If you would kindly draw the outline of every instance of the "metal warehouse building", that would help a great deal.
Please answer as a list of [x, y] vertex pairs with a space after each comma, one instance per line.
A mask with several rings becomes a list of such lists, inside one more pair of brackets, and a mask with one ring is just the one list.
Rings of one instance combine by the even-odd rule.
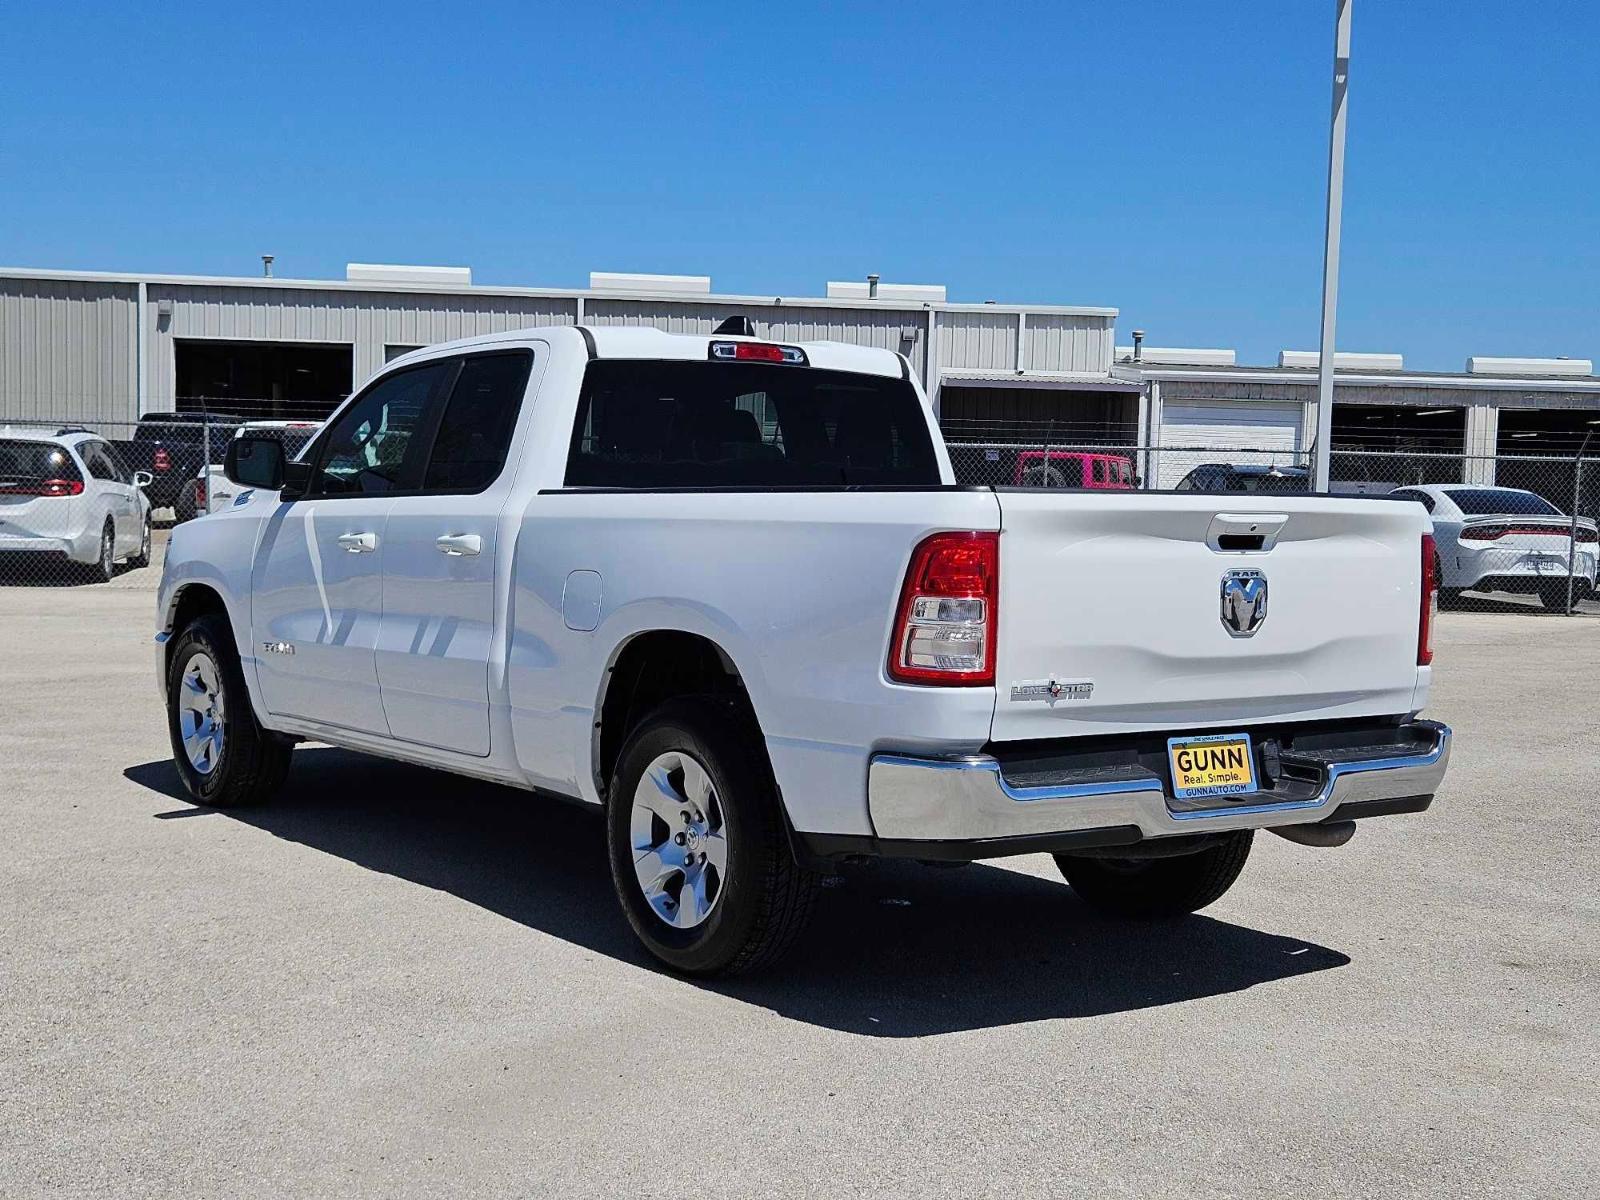
[[[950, 303], [942, 286], [829, 282], [822, 297], [718, 295], [705, 276], [592, 274], [588, 289], [475, 286], [468, 268], [350, 265], [342, 281], [0, 269], [0, 421], [129, 422], [148, 412], [219, 411], [258, 417], [323, 415], [388, 359], [419, 346], [462, 337], [544, 324], [644, 325], [705, 334], [728, 315], [750, 315], [764, 336], [791, 341], [827, 339], [898, 350], [922, 378], [950, 438], [974, 444], [1048, 441], [1148, 448], [1208, 446], [1305, 453], [1315, 426], [1316, 353], [1284, 351], [1275, 367], [1240, 366], [1228, 350], [1184, 350], [1115, 345], [1115, 307]], [[1337, 355], [1334, 448], [1477, 456], [1575, 449], [1582, 434], [1600, 427], [1600, 380], [1587, 360], [1473, 358], [1462, 373], [1407, 371], [1399, 355]], [[1152, 483], [1169, 486], [1183, 456], [1146, 454], [1142, 468]], [[1491, 461], [1467, 465], [1472, 478], [1493, 478]]]
[[998, 384], [1012, 384], [1020, 373], [1054, 391], [1062, 419], [1099, 418], [1109, 403], [1132, 432], [1137, 422], [1139, 384], [1111, 376], [1115, 308], [948, 303], [943, 287], [831, 283], [822, 298], [714, 295], [707, 277], [594, 274], [588, 290], [473, 286], [467, 269], [352, 266], [345, 280], [301, 280], [0, 269], [0, 419], [127, 421], [151, 411], [225, 410], [259, 417], [324, 414], [387, 360], [421, 345], [528, 326], [570, 324], [656, 326], [670, 331], [708, 333], [729, 314], [751, 315], [764, 336], [791, 341], [829, 339], [903, 352], [930, 392], [965, 414], [981, 411]]

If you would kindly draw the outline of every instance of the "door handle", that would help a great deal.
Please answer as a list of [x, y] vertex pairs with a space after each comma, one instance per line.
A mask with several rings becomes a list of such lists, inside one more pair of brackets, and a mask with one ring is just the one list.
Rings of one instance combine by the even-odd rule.
[[378, 544], [378, 539], [376, 533], [366, 532], [354, 532], [339, 535], [336, 540], [338, 544], [350, 553], [365, 553], [375, 551]]
[[476, 534], [456, 534], [452, 535], [442, 535], [436, 539], [436, 547], [443, 553], [450, 556], [478, 556], [481, 552], [481, 536]]

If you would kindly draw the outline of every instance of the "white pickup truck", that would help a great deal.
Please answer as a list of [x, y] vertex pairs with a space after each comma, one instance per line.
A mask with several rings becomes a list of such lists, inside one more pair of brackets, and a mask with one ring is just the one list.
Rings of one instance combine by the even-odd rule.
[[225, 806], [265, 800], [284, 782], [294, 743], [311, 739], [603, 807], [615, 889], [628, 922], [652, 954], [690, 974], [742, 970], [774, 958], [802, 927], [819, 877], [842, 862], [888, 855], [949, 862], [1048, 851], [1085, 902], [1122, 916], [1182, 914], [1216, 901], [1240, 873], [1257, 828], [1312, 846], [1342, 845], [1358, 818], [1426, 809], [1447, 766], [1449, 730], [1417, 717], [1429, 690], [1434, 579], [1429, 517], [1416, 502], [1301, 494], [1030, 490], [958, 486], [927, 401], [902, 355], [831, 343], [785, 344], [734, 332], [688, 337], [639, 328], [560, 327], [502, 334], [429, 348], [397, 359], [348, 400], [294, 461], [278, 440], [239, 437], [228, 448], [228, 477], [247, 490], [228, 508], [173, 531], [158, 599], [157, 665], [178, 773], [197, 802]]

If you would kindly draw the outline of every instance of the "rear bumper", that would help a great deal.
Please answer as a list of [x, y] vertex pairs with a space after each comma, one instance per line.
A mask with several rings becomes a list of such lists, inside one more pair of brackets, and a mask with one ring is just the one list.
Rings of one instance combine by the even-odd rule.
[[[1412, 721], [1398, 728], [1393, 746], [1354, 745], [1303, 755], [1285, 753], [1284, 762], [1296, 761], [1276, 785], [1235, 803], [1191, 811], [1173, 810], [1163, 777], [1138, 767], [1101, 769], [1101, 779], [1027, 786], [1008, 779], [999, 760], [984, 754], [945, 759], [886, 754], [875, 755], [869, 767], [868, 802], [876, 837], [854, 852], [933, 858], [968, 859], [1047, 850], [1130, 845], [1144, 840], [1347, 819], [1426, 809], [1446, 771], [1451, 746], [1451, 730], [1435, 721]], [[852, 852], [836, 839], [824, 839], [814, 848], [825, 855]]]
[[97, 561], [99, 550], [99, 530], [95, 529], [81, 532], [76, 537], [14, 533], [0, 536], [0, 555], [60, 555], [77, 562], [90, 563]]

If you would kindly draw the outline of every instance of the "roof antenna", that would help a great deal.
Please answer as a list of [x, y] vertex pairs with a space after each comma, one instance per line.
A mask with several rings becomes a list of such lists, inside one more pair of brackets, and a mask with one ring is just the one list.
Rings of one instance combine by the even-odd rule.
[[725, 318], [713, 331], [713, 335], [725, 335], [754, 337], [758, 336], [754, 323], [748, 316], [738, 315]]

